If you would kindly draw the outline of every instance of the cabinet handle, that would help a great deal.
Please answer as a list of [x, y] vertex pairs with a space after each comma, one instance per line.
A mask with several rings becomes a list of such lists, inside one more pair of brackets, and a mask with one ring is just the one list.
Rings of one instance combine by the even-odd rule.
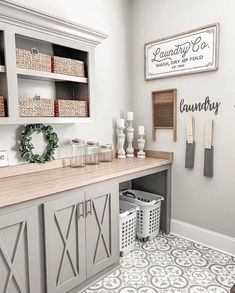
[[[79, 203], [78, 204], [78, 219], [79, 221], [80, 217], [84, 217], [83, 218], [85, 217], [85, 213], [84, 208], [85, 210], [84, 203], [85, 202], [81, 202]], [[82, 208], [83, 209], [80, 208], [81, 206]], [[83, 211], [80, 211], [81, 210]]]
[[[86, 216], [88, 216], [88, 214], [92, 215], [92, 200], [90, 199], [88, 200], [86, 200], [85, 205], [86, 212]], [[89, 205], [89, 210], [88, 208]]]

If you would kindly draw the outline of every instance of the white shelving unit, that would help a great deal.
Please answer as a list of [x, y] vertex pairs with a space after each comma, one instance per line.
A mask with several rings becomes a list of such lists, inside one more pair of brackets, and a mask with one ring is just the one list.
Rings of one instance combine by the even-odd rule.
[[[103, 41], [107, 36], [103, 33], [51, 15], [17, 4], [10, 0], [5, 1], [0, 1], [0, 48], [4, 53], [4, 63], [0, 67], [0, 87], [7, 102], [7, 117], [0, 117], [0, 124], [5, 124], [56, 123], [73, 123], [88, 122], [92, 121], [95, 104], [95, 96], [94, 87], [95, 71], [94, 67], [95, 63], [95, 47]], [[88, 102], [89, 113], [89, 117], [20, 117], [18, 100], [22, 97], [26, 97], [33, 98], [37, 94], [42, 97], [54, 99], [71, 99], [84, 100]], [[24, 69], [16, 67], [16, 48], [29, 50], [37, 46], [41, 47], [40, 53], [84, 61], [85, 67], [85, 77], [79, 77], [67, 75]], [[43, 52], [44, 49], [48, 51]]]

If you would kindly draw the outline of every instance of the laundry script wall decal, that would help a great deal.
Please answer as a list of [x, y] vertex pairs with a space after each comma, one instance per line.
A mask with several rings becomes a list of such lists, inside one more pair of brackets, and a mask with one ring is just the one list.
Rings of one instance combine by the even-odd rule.
[[214, 111], [214, 114], [217, 115], [219, 111], [219, 108], [221, 104], [221, 102], [214, 102], [210, 100], [209, 96], [207, 96], [203, 102], [198, 102], [191, 104], [186, 104], [184, 99], [181, 99], [180, 102], [180, 111], [181, 113], [186, 112], [197, 112], [206, 111], [204, 112], [210, 111]]

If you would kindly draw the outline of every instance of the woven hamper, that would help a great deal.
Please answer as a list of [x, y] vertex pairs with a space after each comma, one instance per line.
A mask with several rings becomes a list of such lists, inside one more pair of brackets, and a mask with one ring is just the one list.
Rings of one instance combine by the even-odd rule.
[[69, 100], [55, 100], [55, 116], [58, 117], [88, 117], [88, 103], [87, 101]]
[[73, 76], [84, 77], [85, 75], [84, 62], [78, 60], [61, 57], [55, 56], [54, 55], [51, 59], [52, 68], [52, 72], [60, 74], [69, 75]]
[[24, 98], [24, 97], [19, 99], [19, 113], [20, 117], [54, 117], [54, 100], [47, 99], [35, 100], [31, 98]]
[[3, 96], [0, 96], [0, 117], [5, 117], [5, 113], [6, 115], [5, 111], [4, 98]]
[[45, 54], [39, 53], [33, 53], [29, 50], [16, 48], [16, 64], [18, 68], [34, 70], [38, 71], [51, 72], [51, 56]]

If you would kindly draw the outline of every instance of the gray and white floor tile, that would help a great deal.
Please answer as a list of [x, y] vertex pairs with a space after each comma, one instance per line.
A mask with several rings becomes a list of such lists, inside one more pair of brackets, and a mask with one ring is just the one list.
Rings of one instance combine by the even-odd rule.
[[179, 293], [228, 293], [235, 282], [235, 258], [207, 247], [173, 235], [161, 235], [146, 244], [136, 240], [135, 246], [135, 250], [122, 258], [120, 262], [121, 267], [88, 288], [84, 293]]

